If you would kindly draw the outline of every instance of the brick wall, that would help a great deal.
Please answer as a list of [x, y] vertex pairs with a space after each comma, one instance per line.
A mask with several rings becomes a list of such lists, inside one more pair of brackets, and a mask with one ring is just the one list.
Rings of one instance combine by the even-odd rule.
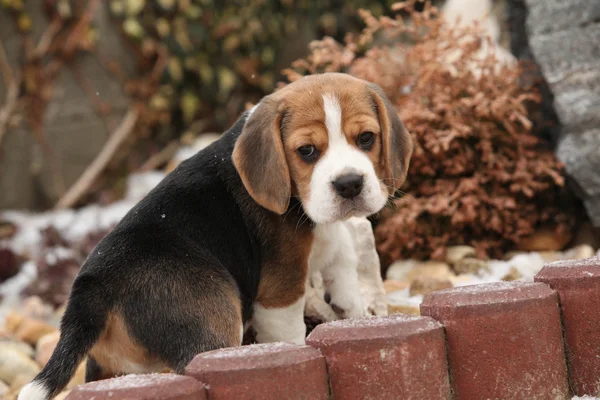
[[71, 392], [67, 399], [194, 399], [337, 399], [400, 399], [407, 400], [464, 399], [468, 400], [491, 399], [569, 399], [573, 395], [600, 395], [600, 257], [590, 259], [548, 264], [537, 275], [534, 282], [500, 282], [447, 289], [426, 296], [421, 306], [421, 316], [396, 315], [341, 321], [319, 325], [309, 336], [305, 346], [280, 343], [254, 345], [225, 349], [199, 354], [186, 369], [186, 377], [169, 374], [133, 375], [82, 385]]

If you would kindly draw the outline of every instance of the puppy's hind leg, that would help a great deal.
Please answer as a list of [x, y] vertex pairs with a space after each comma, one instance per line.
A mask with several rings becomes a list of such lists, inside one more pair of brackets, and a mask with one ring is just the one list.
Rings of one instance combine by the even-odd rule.
[[[145, 303], [132, 302], [126, 305], [125, 312], [126, 319], [130, 324], [129, 328], [135, 339], [156, 356], [169, 368], [177, 373], [182, 374], [191, 360], [199, 353], [226, 347], [241, 346], [243, 331], [242, 310], [241, 299], [237, 285], [227, 271], [212, 270], [201, 274], [204, 276], [171, 276], [171, 282], [178, 291], [164, 290], [156, 290], [152, 297], [145, 296]], [[148, 313], [152, 314], [150, 319]]]

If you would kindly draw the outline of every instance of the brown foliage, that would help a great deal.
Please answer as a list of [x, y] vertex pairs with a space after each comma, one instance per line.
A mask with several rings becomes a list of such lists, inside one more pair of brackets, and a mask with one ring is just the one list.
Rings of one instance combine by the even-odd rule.
[[571, 229], [574, 219], [572, 211], [561, 206], [564, 183], [563, 167], [546, 144], [533, 134], [527, 106], [540, 100], [532, 89], [518, 84], [523, 66], [518, 64], [500, 65], [493, 52], [483, 57], [478, 51], [489, 43], [484, 41], [477, 26], [465, 28], [451, 28], [437, 17], [437, 9], [428, 3], [421, 13], [414, 10], [414, 1], [395, 4], [396, 11], [408, 12], [408, 23], [401, 16], [375, 18], [366, 11], [360, 11], [367, 27], [359, 37], [348, 36], [344, 45], [329, 38], [311, 44], [311, 53], [306, 59], [297, 61], [286, 72], [289, 79], [294, 80], [307, 73], [339, 71], [378, 83], [396, 105], [400, 116], [413, 136], [415, 147], [407, 182], [403, 190], [407, 195], [395, 201], [394, 211], [385, 213], [376, 229], [377, 247], [385, 263], [404, 258], [442, 257], [448, 244], [473, 244], [481, 255], [497, 256], [542, 225], [550, 225], [559, 231]]

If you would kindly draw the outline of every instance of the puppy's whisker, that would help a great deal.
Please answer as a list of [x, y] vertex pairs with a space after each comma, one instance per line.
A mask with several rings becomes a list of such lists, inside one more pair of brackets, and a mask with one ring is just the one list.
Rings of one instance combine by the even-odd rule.
[[[307, 217], [305, 213], [304, 212], [300, 218], [299, 218], [295, 228], [295, 232], [296, 234], [298, 229], [304, 222], [304, 221], [308, 220], [308, 215]], [[303, 218], [306, 217], [306, 219]]]
[[394, 189], [394, 187], [385, 183], [386, 178], [382, 178], [378, 180], [382, 185], [394, 192], [394, 194], [390, 197], [397, 198], [401, 198], [395, 195], [396, 193], [400, 194], [402, 199], [403, 198], [408, 196], [414, 199], [411, 194], [408, 193], [399, 189]]
[[301, 202], [299, 202], [297, 203], [288, 209], [284, 215], [284, 222], [287, 218], [287, 217], [294, 209], [302, 207], [301, 206]]
[[408, 193], [404, 193], [403, 197], [401, 198], [405, 201], [416, 201], [416, 199], [413, 195]]
[[392, 185], [388, 185], [380, 179], [379, 182], [385, 187], [390, 190], [394, 191], [394, 187]]
[[296, 204], [291, 207], [290, 207], [286, 213], [287, 214], [288, 214], [296, 208], [301, 206], [301, 202], [297, 202]]

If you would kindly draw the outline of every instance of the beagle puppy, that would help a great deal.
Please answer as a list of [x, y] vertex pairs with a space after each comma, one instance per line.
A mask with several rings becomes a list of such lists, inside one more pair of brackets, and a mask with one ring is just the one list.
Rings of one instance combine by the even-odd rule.
[[[364, 217], [379, 212], [405, 179], [412, 151], [412, 141], [396, 112], [378, 86], [342, 73], [327, 73], [302, 78], [263, 98], [253, 109], [244, 113], [222, 137], [179, 165], [140, 201], [88, 256], [74, 282], [61, 325], [61, 338], [47, 365], [20, 393], [19, 400], [49, 399], [63, 389], [87, 354], [86, 382], [122, 374], [155, 372], [170, 369], [180, 374], [197, 353], [241, 344], [245, 323], [252, 322], [259, 342], [277, 341], [303, 343], [306, 329], [303, 320], [305, 282], [315, 231], [334, 236], [333, 224], [354, 216]], [[339, 280], [331, 301], [345, 314], [353, 314], [358, 307], [353, 297], [344, 295], [346, 280]]]

